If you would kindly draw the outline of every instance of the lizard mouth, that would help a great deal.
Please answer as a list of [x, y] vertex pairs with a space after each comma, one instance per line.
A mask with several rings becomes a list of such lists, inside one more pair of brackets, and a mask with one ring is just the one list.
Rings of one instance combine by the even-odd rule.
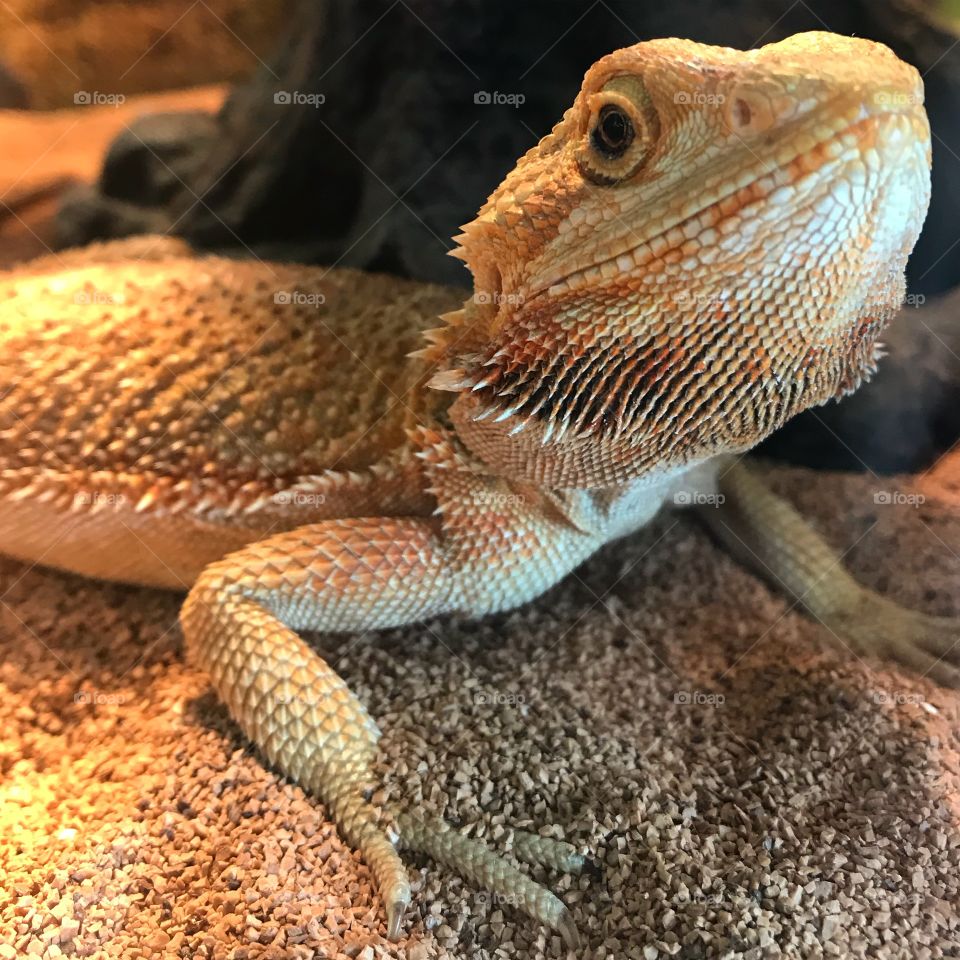
[[528, 302], [544, 295], [561, 295], [636, 272], [659, 260], [684, 260], [684, 245], [708, 228], [717, 234], [724, 234], [724, 222], [747, 222], [765, 206], [777, 200], [788, 211], [790, 200], [786, 191], [801, 191], [803, 177], [809, 181], [809, 187], [798, 194], [801, 200], [808, 199], [804, 195], [825, 190], [837, 179], [834, 174], [848, 164], [863, 160], [865, 150], [874, 145], [877, 131], [885, 123], [898, 122], [908, 126], [913, 122], [906, 109], [869, 110], [862, 105], [854, 120], [779, 164], [773, 172], [758, 171], [751, 180], [735, 182], [693, 212], [671, 218], [657, 234], [638, 243], [634, 242], [591, 264], [577, 267], [537, 284], [523, 299]]

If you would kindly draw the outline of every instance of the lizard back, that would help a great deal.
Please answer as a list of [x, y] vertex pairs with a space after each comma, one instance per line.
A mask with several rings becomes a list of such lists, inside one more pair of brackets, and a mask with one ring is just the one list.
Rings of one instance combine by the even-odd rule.
[[[425, 389], [424, 361], [408, 357], [439, 313], [461, 303], [461, 292], [351, 271], [191, 256], [179, 242], [146, 238], [52, 257], [0, 277], [0, 495], [31, 490], [45, 505], [45, 524], [54, 510], [83, 515], [109, 505], [128, 527], [145, 507], [171, 515], [171, 523], [231, 530], [224, 545], [217, 539], [214, 556], [269, 531], [331, 516], [428, 513], [433, 507], [406, 446], [406, 430], [449, 403], [444, 395]], [[0, 520], [8, 551], [33, 560], [22, 501], [15, 520]]]

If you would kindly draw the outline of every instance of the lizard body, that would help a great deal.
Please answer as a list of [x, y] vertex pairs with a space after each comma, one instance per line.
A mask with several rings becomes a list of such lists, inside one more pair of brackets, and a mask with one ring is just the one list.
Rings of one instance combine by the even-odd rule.
[[[432, 510], [404, 431], [448, 402], [444, 396], [421, 388], [426, 375], [406, 357], [434, 316], [460, 299], [453, 291], [343, 270], [325, 276], [324, 270], [209, 258], [202, 267], [183, 243], [161, 237], [96, 246], [31, 265], [27, 274], [14, 273], [5, 285], [6, 301], [0, 329], [7, 349], [0, 361], [7, 390], [0, 415], [0, 487], [7, 495], [0, 508], [12, 512], [3, 527], [18, 530], [5, 543], [5, 552], [28, 559], [49, 543], [50, 507], [72, 511], [71, 535], [59, 543], [58, 564], [90, 576], [116, 577], [118, 561], [127, 581], [187, 589], [209, 562], [269, 532], [342, 515], [426, 515]], [[54, 314], [36, 313], [37, 301], [56, 309]], [[360, 395], [353, 386], [366, 381], [370, 389]], [[91, 403], [102, 384], [103, 400]]]
[[[189, 653], [205, 670], [240, 726], [279, 769], [322, 797], [347, 839], [359, 846], [378, 880], [393, 938], [411, 892], [394, 842], [424, 850], [478, 882], [512, 894], [519, 906], [575, 941], [573, 920], [562, 902], [481, 844], [410, 810], [387, 810], [387, 825], [365, 796], [379, 733], [362, 705], [297, 631], [390, 627], [448, 612], [476, 616], [516, 606], [540, 594], [602, 545], [643, 525], [663, 504], [722, 492], [724, 508], [702, 511], [722, 539], [858, 649], [894, 655], [943, 682], [956, 682], [956, 623], [901, 609], [856, 584], [828, 545], [734, 459], [800, 410], [853, 390], [874, 366], [877, 337], [903, 298], [903, 268], [919, 232], [929, 195], [929, 135], [918, 74], [879, 45], [825, 34], [807, 34], [746, 53], [676, 40], [653, 41], [615, 52], [590, 68], [575, 103], [552, 132], [525, 155], [458, 240], [475, 292], [463, 306], [456, 291], [351, 272], [195, 257], [174, 240], [147, 238], [51, 257], [0, 277], [0, 360], [7, 389], [0, 404], [0, 532], [5, 553], [94, 576], [189, 589], [181, 620]], [[563, 870], [578, 870], [583, 858], [558, 841], [518, 833], [515, 854]]]

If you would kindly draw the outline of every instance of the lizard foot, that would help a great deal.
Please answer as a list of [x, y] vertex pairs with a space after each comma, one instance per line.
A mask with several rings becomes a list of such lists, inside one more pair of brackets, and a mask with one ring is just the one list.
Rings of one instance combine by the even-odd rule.
[[700, 508], [700, 516], [727, 547], [777, 587], [795, 598], [846, 647], [860, 653], [893, 659], [941, 684], [960, 687], [960, 620], [927, 615], [901, 606], [860, 584], [844, 568], [841, 555], [786, 501], [772, 492], [750, 467], [735, 461], [720, 475], [719, 484], [723, 499], [718, 508]]
[[[408, 810], [396, 813], [401, 845], [424, 854], [456, 871], [465, 878], [503, 898], [534, 919], [559, 933], [568, 949], [576, 949], [579, 945], [579, 936], [570, 911], [550, 890], [532, 880], [506, 859], [480, 841], [462, 835], [446, 822], [434, 817], [427, 818]], [[579, 873], [585, 861], [569, 844], [520, 831], [514, 831], [514, 852], [520, 859], [549, 866], [565, 872]]]
[[895, 660], [942, 685], [960, 688], [960, 619], [932, 616], [906, 608], [870, 590], [861, 589], [850, 602], [820, 618], [824, 625], [841, 641], [860, 653], [874, 655]]

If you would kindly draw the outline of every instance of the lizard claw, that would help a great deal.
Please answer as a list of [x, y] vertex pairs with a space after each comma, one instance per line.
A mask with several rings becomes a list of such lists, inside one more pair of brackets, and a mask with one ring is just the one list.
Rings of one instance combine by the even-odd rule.
[[572, 915], [568, 908], [564, 907], [556, 921], [554, 929], [559, 933], [565, 945], [568, 950], [578, 950], [580, 946], [580, 940], [579, 933]]
[[400, 899], [391, 902], [386, 908], [387, 918], [387, 939], [391, 941], [396, 941], [400, 939], [400, 929], [405, 912], [408, 905], [407, 901]]

